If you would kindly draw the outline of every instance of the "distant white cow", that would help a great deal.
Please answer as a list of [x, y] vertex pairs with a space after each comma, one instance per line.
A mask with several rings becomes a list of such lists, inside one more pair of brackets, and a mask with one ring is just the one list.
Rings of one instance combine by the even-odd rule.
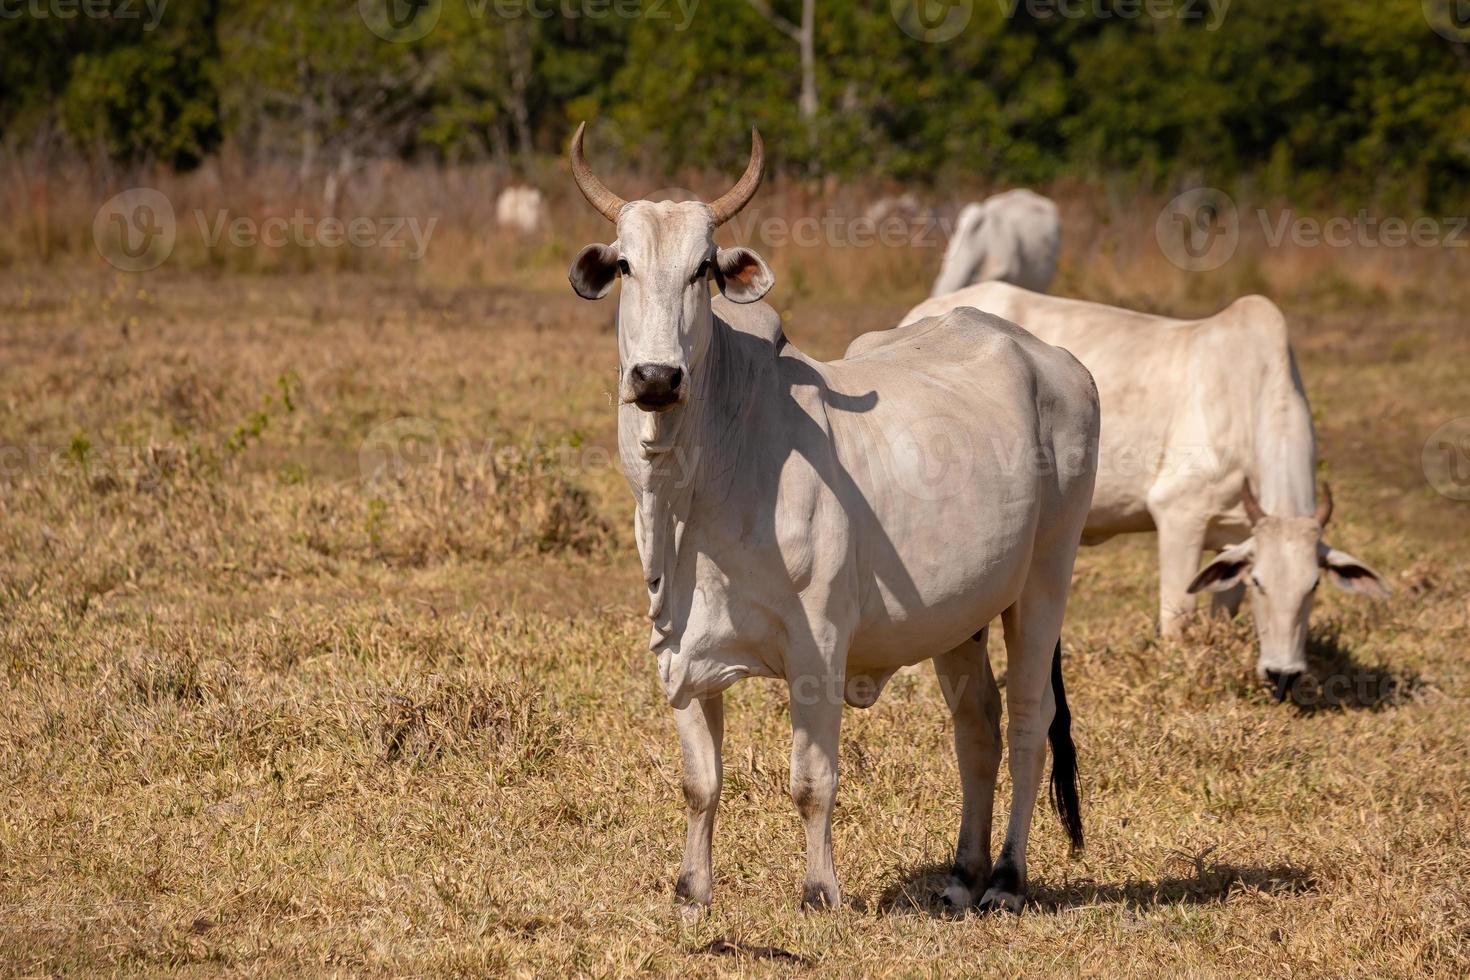
[[938, 297], [981, 281], [999, 280], [1040, 292], [1048, 289], [1056, 273], [1061, 233], [1059, 213], [1054, 202], [1027, 189], [1016, 189], [993, 196], [982, 203], [969, 203], [961, 211], [930, 296]]
[[905, 192], [896, 196], [885, 196], [876, 200], [865, 209], [863, 215], [864, 220], [874, 225], [881, 225], [892, 218], [902, 222], [913, 222], [920, 217], [924, 209], [917, 195], [911, 192]]
[[[615, 241], [584, 246], [568, 273], [578, 295], [599, 300], [619, 284], [618, 451], [635, 500], [635, 535], [649, 597], [650, 647], [684, 752], [688, 831], [676, 896], [685, 903], [706, 904], [711, 896], [711, 835], [722, 784], [723, 690], [744, 676], [778, 677], [787, 681], [793, 738], [789, 784], [808, 842], [803, 904], [834, 907], [841, 899], [832, 859], [832, 824], [844, 703], [868, 708], [898, 669], [933, 658], [954, 720], [963, 799], [955, 864], [945, 898], [957, 907], [1021, 910], [1026, 878], [1026, 850], [1049, 738], [1053, 753], [1052, 794], [1074, 847], [1082, 844], [1075, 758], [1062, 675], [1060, 637], [1076, 551], [1091, 492], [1099, 423], [1095, 387], [1078, 360], [996, 317], [962, 309], [899, 333], [884, 330], [861, 356], [823, 364], [786, 341], [777, 311], [759, 302], [774, 283], [770, 269], [754, 250], [715, 245], [714, 231], [750, 201], [761, 179], [764, 151], [757, 133], [744, 177], [712, 203], [625, 201], [602, 184], [584, 160], [580, 127], [571, 145], [571, 171], [588, 202], [617, 227]], [[1012, 791], [1010, 820], [997, 863], [989, 862], [992, 809], [1000, 757], [1000, 697], [986, 655], [986, 629], [1000, 615], [1007, 649], [1007, 739]], [[1010, 452], [1059, 461], [1052, 467], [1008, 466]]]
[[[1384, 596], [1389, 591], [1379, 575], [1359, 560], [1322, 542], [1322, 531], [1332, 512], [1330, 492], [1315, 501], [1316, 451], [1311, 413], [1290, 347], [1286, 322], [1279, 308], [1262, 296], [1246, 296], [1214, 316], [1195, 321], [1178, 320], [1087, 302], [1042, 295], [1002, 283], [985, 283], [921, 303], [906, 315], [903, 325], [969, 306], [1013, 320], [1046, 342], [1068, 349], [1092, 371], [1100, 391], [1103, 418], [1099, 470], [1083, 544], [1096, 544], [1116, 534], [1158, 531], [1162, 633], [1175, 636], [1196, 604], [1193, 593], [1212, 591], [1216, 610], [1234, 615], [1248, 587], [1260, 646], [1257, 672], [1283, 696], [1304, 668], [1308, 619], [1319, 576], [1350, 592]], [[1202, 570], [1198, 566], [1204, 548], [1224, 550]]]
[[496, 201], [496, 221], [501, 226], [525, 234], [534, 234], [546, 224], [546, 210], [544, 198], [540, 190], [527, 186], [510, 186], [501, 192]]

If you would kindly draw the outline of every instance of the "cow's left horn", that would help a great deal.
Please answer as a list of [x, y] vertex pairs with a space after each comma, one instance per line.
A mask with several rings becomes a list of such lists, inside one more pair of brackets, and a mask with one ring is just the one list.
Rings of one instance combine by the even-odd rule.
[[571, 143], [569, 154], [572, 173], [579, 189], [586, 199], [598, 212], [611, 221], [616, 222], [620, 211], [627, 202], [611, 192], [592, 171], [585, 159], [583, 151], [583, 141], [586, 124], [584, 120], [578, 127]]
[[716, 227], [723, 224], [735, 215], [749, 202], [756, 192], [762, 180], [764, 160], [763, 141], [757, 129], [752, 126], [752, 149], [748, 166], [739, 181], [727, 192], [709, 205], [714, 214]]
[[1314, 518], [1320, 527], [1325, 527], [1330, 519], [1334, 505], [1330, 485], [1324, 481], [1322, 485], [1322, 498], [1315, 509]]

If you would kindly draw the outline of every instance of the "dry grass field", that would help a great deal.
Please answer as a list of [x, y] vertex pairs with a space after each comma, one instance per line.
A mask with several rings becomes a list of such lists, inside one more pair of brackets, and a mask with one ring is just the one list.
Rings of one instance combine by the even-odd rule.
[[[1470, 344], [1462, 269], [1433, 274], [1459, 291], [1316, 280], [1316, 266], [1297, 265], [1297, 288], [1274, 292], [1290, 316], [1338, 509], [1329, 537], [1390, 577], [1395, 596], [1376, 603], [1322, 590], [1312, 638], [1314, 678], [1283, 705], [1255, 685], [1250, 621], [1201, 627], [1178, 645], [1155, 640], [1153, 539], [1119, 541], [1081, 555], [1065, 639], [1089, 849], [1069, 860], [1056, 818], [1043, 813], [1033, 834], [1031, 904], [1021, 918], [939, 918], [934, 883], [949, 861], [960, 801], [947, 715], [930, 672], [899, 677], [874, 709], [848, 712], [834, 837], [847, 906], [828, 915], [798, 912], [803, 836], [786, 792], [788, 739], [783, 687], [750, 681], [731, 691], [713, 911], [688, 922], [670, 904], [684, 831], [678, 747], [649, 659], [626, 488], [612, 464], [614, 348], [607, 307], [579, 302], [559, 279], [572, 235], [516, 251], [523, 276], [465, 270], [450, 256], [420, 272], [247, 270], [178, 264], [131, 276], [82, 256], [0, 273], [0, 780], [0, 974], [472, 976], [661, 974], [1458, 976], [1470, 971], [1470, 505], [1439, 496], [1425, 481], [1419, 453], [1436, 425], [1470, 413]], [[776, 253], [777, 303], [798, 346], [832, 357], [856, 334], [893, 323], [929, 280], [890, 290], [875, 257], [861, 288]], [[1131, 266], [1087, 237], [1071, 239], [1063, 290], [1198, 313], [1243, 284]], [[1277, 286], [1265, 259], [1251, 274]]]

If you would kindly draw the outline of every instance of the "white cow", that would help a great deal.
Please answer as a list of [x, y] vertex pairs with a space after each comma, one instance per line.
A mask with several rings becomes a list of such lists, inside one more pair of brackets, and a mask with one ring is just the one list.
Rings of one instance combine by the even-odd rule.
[[[1266, 297], [1246, 296], [1214, 316], [1195, 321], [1176, 320], [1083, 301], [1042, 295], [1002, 283], [985, 283], [917, 305], [900, 324], [914, 324], [961, 307], [975, 307], [1016, 321], [1043, 340], [1070, 350], [1091, 370], [1099, 386], [1104, 417], [1097, 484], [1083, 540], [1090, 545], [1122, 533], [1157, 531], [1160, 568], [1159, 602], [1162, 633], [1176, 636], [1195, 605], [1194, 592], [1213, 591], [1216, 610], [1233, 616], [1248, 587], [1260, 645], [1257, 669], [1281, 698], [1304, 669], [1308, 619], [1319, 574], [1350, 592], [1385, 596], [1388, 587], [1369, 566], [1321, 541], [1331, 510], [1330, 490], [1319, 506], [1315, 499], [1316, 452], [1312, 420], [1281, 311]], [[1205, 548], [1224, 551], [1201, 571], [1198, 565]]]
[[981, 281], [1000, 280], [1040, 292], [1048, 289], [1056, 273], [1061, 233], [1059, 213], [1053, 201], [1027, 189], [1016, 189], [990, 197], [982, 203], [969, 203], [961, 211], [930, 296], [938, 297]]
[[[861, 355], [833, 363], [815, 362], [786, 341], [776, 312], [759, 301], [774, 282], [766, 262], [749, 248], [717, 248], [712, 234], [752, 198], [761, 178], [764, 150], [756, 132], [749, 167], [734, 188], [712, 203], [625, 201], [610, 192], [586, 166], [580, 127], [571, 145], [571, 167], [584, 197], [618, 228], [614, 245], [589, 244], [573, 260], [568, 279], [583, 298], [600, 299], [620, 280], [618, 421], [620, 458], [635, 499], [635, 534], [649, 595], [650, 643], [665, 694], [673, 706], [685, 762], [688, 838], [675, 896], [683, 903], [705, 904], [711, 896], [711, 832], [721, 787], [722, 691], [743, 676], [781, 677], [788, 685], [793, 732], [791, 792], [807, 834], [804, 906], [836, 906], [840, 894], [832, 863], [831, 822], [843, 705], [870, 706], [897, 669], [932, 658], [954, 718], [964, 800], [950, 903], [1019, 910], [1024, 889], [1026, 846], [1049, 737], [1053, 753], [1052, 795], [1074, 845], [1081, 844], [1074, 751], [1062, 680], [1059, 641], [1072, 569], [1092, 487], [1099, 420], [1095, 387], [1078, 361], [997, 317], [964, 309], [915, 326], [897, 343], [889, 331]], [[992, 874], [989, 823], [999, 759], [999, 697], [986, 654], [986, 626], [998, 614], [1005, 624], [1009, 749], [1014, 796], [1006, 838]], [[1015, 446], [1058, 465], [1013, 467], [996, 445]]]
[[535, 234], [546, 224], [546, 208], [544, 198], [540, 190], [527, 186], [511, 186], [504, 189], [499, 195], [496, 202], [496, 220], [499, 225], [523, 234]]

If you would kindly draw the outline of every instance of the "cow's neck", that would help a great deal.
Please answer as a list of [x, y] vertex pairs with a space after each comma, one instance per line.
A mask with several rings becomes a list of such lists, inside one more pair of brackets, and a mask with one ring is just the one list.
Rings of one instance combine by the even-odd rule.
[[730, 340], [730, 327], [711, 315], [711, 341], [703, 357], [691, 367], [690, 400], [664, 413], [645, 413], [632, 406], [622, 406], [619, 415], [619, 451], [635, 500], [635, 535], [649, 596], [648, 615], [654, 626], [654, 644], [672, 631], [673, 610], [668, 599], [688, 526], [697, 506], [727, 499], [736, 467], [720, 464], [719, 459], [731, 463], [739, 455], [732, 443], [739, 438], [740, 427], [730, 415], [732, 381], [745, 375], [736, 362], [741, 352]]
[[1258, 405], [1255, 439], [1255, 474], [1252, 481], [1261, 504], [1268, 514], [1283, 517], [1311, 516], [1315, 507], [1315, 441], [1310, 411], [1293, 356], [1289, 356], [1288, 371], [1266, 386]]

